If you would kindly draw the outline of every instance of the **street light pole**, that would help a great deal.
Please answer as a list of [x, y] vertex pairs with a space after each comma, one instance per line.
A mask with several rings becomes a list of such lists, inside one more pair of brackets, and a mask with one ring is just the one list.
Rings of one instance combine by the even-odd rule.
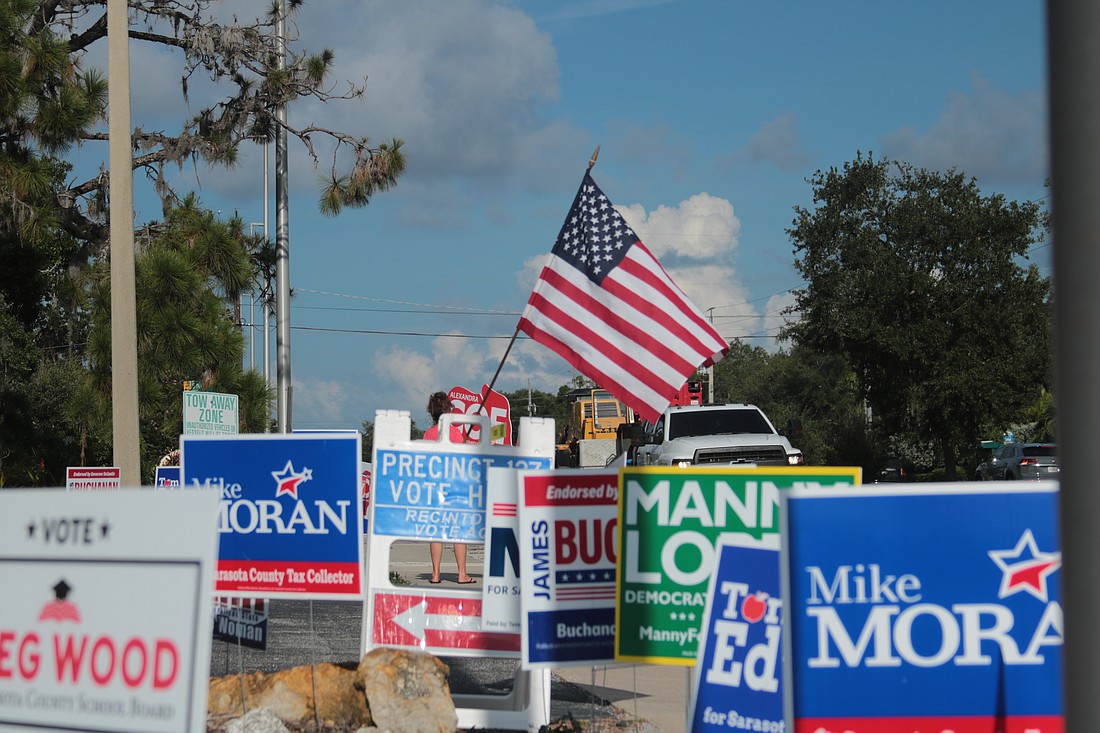
[[[291, 433], [292, 413], [291, 407], [292, 389], [290, 346], [290, 316], [288, 196], [287, 134], [286, 130], [287, 114], [286, 106], [283, 102], [277, 109], [278, 128], [276, 134], [275, 158], [276, 196], [276, 278], [277, 282], [276, 317], [278, 428], [281, 433]], [[277, 68], [281, 71], [285, 69], [286, 59], [286, 43], [285, 32], [286, 0], [279, 0], [276, 31], [278, 38]]]

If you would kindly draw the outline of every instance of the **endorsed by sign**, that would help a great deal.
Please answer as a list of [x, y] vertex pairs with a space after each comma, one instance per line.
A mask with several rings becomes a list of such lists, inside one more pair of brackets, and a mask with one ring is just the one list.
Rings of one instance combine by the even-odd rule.
[[997, 484], [930, 484], [904, 489], [870, 488], [855, 492], [792, 492], [785, 498], [784, 561], [791, 673], [789, 731], [812, 733], [824, 729], [856, 733], [1007, 732], [1059, 733], [1063, 732], [1062, 683], [1063, 620], [1057, 484], [1043, 483], [1024, 488], [1014, 482]]
[[779, 541], [778, 535], [766, 535], [759, 540], [733, 535], [720, 538], [717, 548], [718, 565], [710, 583], [688, 719], [691, 733], [717, 733], [732, 730], [781, 732], [785, 730], [782, 673], [782, 610]]
[[521, 550], [523, 665], [527, 669], [613, 662], [614, 646], [618, 471], [559, 470], [521, 473], [523, 483], [520, 495], [520, 546]]
[[181, 473], [184, 489], [205, 488], [218, 490], [221, 500], [217, 526], [221, 537], [215, 589], [218, 594], [262, 598], [288, 597], [339, 598], [357, 597], [363, 592], [362, 574], [363, 552], [361, 510], [360, 435], [327, 433], [228, 437], [188, 436], [181, 437]]
[[237, 395], [195, 391], [184, 391], [183, 396], [183, 435], [206, 435], [217, 436], [234, 435], [238, 433], [239, 400]]
[[209, 603], [216, 546], [215, 520], [218, 498], [213, 492], [158, 492], [127, 489], [95, 496], [52, 490], [9, 490], [0, 492], [0, 663], [0, 730], [105, 731], [128, 733], [197, 733], [205, 731], [211, 624]]
[[779, 531], [779, 492], [794, 487], [851, 487], [859, 484], [861, 469], [817, 467], [739, 468], [734, 467], [673, 469], [649, 467], [630, 467], [620, 470], [618, 605], [616, 623], [616, 660], [687, 665], [695, 664], [708, 581], [715, 568], [715, 546], [720, 535], [738, 533], [757, 539]]
[[89, 491], [116, 490], [121, 488], [121, 469], [117, 467], [68, 467], [66, 474], [66, 489], [70, 491]]

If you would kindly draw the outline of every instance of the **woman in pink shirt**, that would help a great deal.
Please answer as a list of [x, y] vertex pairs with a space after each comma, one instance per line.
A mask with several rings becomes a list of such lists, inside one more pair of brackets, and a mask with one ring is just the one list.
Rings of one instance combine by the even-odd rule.
[[[442, 415], [453, 411], [453, 407], [448, 396], [445, 392], [436, 392], [430, 396], [427, 407], [428, 412], [432, 419], [433, 425], [424, 434], [423, 438], [427, 440], [439, 440], [439, 420]], [[472, 584], [477, 582], [466, 573], [467, 545], [455, 542], [453, 546], [458, 572], [457, 584]], [[432, 569], [430, 584], [437, 584], [441, 583], [440, 570], [443, 551], [443, 542], [430, 542], [429, 546]], [[460, 444], [465, 442], [465, 438], [462, 428], [451, 424], [449, 432], [450, 442]]]

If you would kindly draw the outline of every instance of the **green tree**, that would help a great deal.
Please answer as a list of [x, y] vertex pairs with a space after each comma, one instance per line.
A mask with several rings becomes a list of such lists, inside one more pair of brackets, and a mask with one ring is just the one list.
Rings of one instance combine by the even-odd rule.
[[1037, 203], [1008, 201], [1001, 195], [983, 196], [975, 180], [955, 170], [939, 173], [859, 154], [853, 162], [812, 175], [814, 209], [797, 208], [790, 234], [805, 287], [796, 293], [799, 321], [784, 331], [796, 343], [820, 353], [842, 355], [854, 372], [867, 402], [886, 430], [926, 436], [940, 447], [948, 478], [954, 478], [958, 453], [977, 443], [982, 425], [987, 419], [1008, 424], [1050, 378], [1049, 281], [1023, 262], [1039, 235], [1040, 209]]
[[873, 465], [875, 451], [862, 400], [854, 375], [841, 356], [821, 353], [796, 345], [789, 351], [770, 353], [762, 348], [734, 340], [729, 355], [715, 366], [715, 393], [717, 402], [742, 402], [758, 405], [778, 429], [785, 432], [795, 446], [802, 450], [807, 463], [818, 465], [862, 466], [869, 470]]
[[[106, 11], [102, 0], [0, 0], [0, 263], [0, 369], [14, 378], [0, 389], [0, 485], [57, 484], [64, 465], [109, 460], [110, 451], [109, 366], [107, 172], [74, 170], [65, 159], [74, 143], [83, 143], [85, 154], [107, 153], [105, 75], [83, 66], [92, 47], [106, 45]], [[240, 371], [237, 319], [223, 314], [243, 287], [262, 287], [273, 265], [273, 248], [243, 241], [240, 222], [218, 223], [193, 200], [172, 190], [167, 171], [198, 160], [232, 167], [243, 144], [271, 140], [281, 128], [319, 164], [322, 139], [333, 149], [321, 180], [320, 209], [327, 214], [367, 204], [373, 196], [394, 186], [405, 165], [400, 139], [374, 145], [365, 137], [315, 125], [296, 127], [276, 118], [278, 107], [302, 98], [325, 102], [362, 96], [364, 85], [349, 84], [346, 94], [332, 94], [333, 52], [301, 50], [289, 21], [285, 69], [274, 62], [283, 49], [274, 32], [281, 6], [275, 3], [266, 17], [250, 22], [216, 20], [213, 0], [141, 0], [129, 3], [131, 44], [152, 44], [178, 52], [181, 98], [188, 100], [190, 80], [205, 76], [204, 89], [220, 93], [173, 129], [134, 129], [134, 169], [144, 172], [162, 201], [165, 220], [147, 226], [138, 244], [139, 346], [143, 466], [176, 444], [180, 389], [170, 381], [182, 371], [212, 387], [241, 395], [241, 430], [261, 430], [268, 418], [267, 387], [257, 375]], [[192, 231], [187, 249], [169, 246], [165, 237], [182, 230], [188, 217]], [[198, 266], [198, 278], [181, 271]], [[290, 0], [291, 11], [298, 11], [301, 0]]]
[[[195, 196], [188, 196], [179, 207], [168, 211], [163, 222], [139, 235], [136, 277], [138, 360], [138, 389], [141, 435], [141, 465], [149, 480], [159, 458], [178, 446], [178, 437], [182, 431], [182, 393], [184, 380], [198, 381], [204, 390], [234, 394], [239, 397], [239, 427], [241, 433], [260, 433], [269, 427], [270, 390], [259, 373], [242, 370], [243, 339], [231, 306], [253, 278], [252, 253], [263, 241], [247, 235], [239, 216], [223, 222], [201, 207]], [[110, 394], [111, 356], [109, 271], [102, 267], [93, 292], [88, 354], [93, 382], [105, 399]]]
[[[541, 417], [548, 417], [554, 419], [556, 433], [560, 433], [567, 417], [568, 411], [568, 405], [564, 395], [568, 393], [570, 386], [566, 385], [559, 389], [558, 395], [542, 391], [522, 389], [511, 392], [503, 392], [509, 403], [512, 423], [513, 435], [518, 437], [519, 419], [526, 416]], [[527, 410], [530, 404], [532, 411]]]

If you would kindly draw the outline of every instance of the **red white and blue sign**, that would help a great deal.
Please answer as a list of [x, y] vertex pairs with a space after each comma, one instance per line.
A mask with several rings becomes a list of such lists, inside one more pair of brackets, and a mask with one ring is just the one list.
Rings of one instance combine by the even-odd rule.
[[525, 669], [606, 663], [614, 661], [616, 579], [618, 535], [618, 470], [593, 471], [576, 469], [523, 473], [520, 495], [520, 548], [522, 588], [522, 664]]
[[516, 634], [483, 631], [481, 622], [482, 602], [478, 597], [439, 597], [423, 593], [399, 592], [376, 592], [373, 597], [373, 617], [370, 625], [372, 646], [414, 647], [433, 654], [454, 654], [456, 650], [484, 652], [518, 653], [520, 639]]
[[220, 595], [266, 598], [350, 598], [363, 593], [363, 552], [361, 512], [360, 435], [327, 433], [311, 435], [181, 436], [181, 478], [185, 488], [215, 488], [221, 495], [218, 523], [220, 542], [215, 591]]
[[1057, 483], [1045, 482], [1024, 489], [1015, 484], [973, 486], [929, 485], [923, 489], [795, 490], [784, 496], [784, 571], [791, 653], [790, 727], [796, 733], [845, 730], [854, 733], [990, 733], [1062, 733], [1064, 726], [1062, 699], [1063, 622]]
[[758, 541], [747, 535], [722, 536], [716, 549], [718, 567], [711, 577], [691, 705], [689, 709], [690, 732], [695, 733], [717, 733], [731, 730], [780, 731], [785, 729], [782, 669], [782, 611], [779, 541], [777, 535], [766, 535]]
[[169, 489], [177, 489], [181, 488], [180, 479], [180, 470], [179, 466], [157, 466], [155, 469], [155, 478], [154, 485], [156, 488]]

